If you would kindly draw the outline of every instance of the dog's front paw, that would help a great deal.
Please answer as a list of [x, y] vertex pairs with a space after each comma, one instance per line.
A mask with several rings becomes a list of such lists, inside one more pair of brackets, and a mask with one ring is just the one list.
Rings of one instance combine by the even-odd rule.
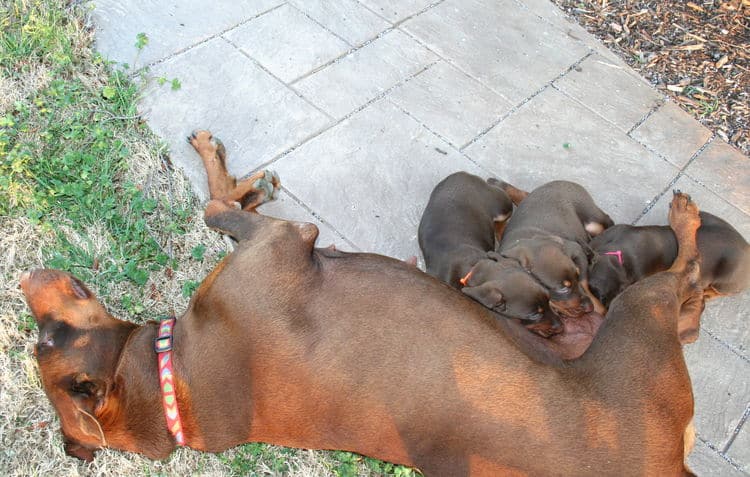
[[191, 144], [198, 154], [205, 158], [218, 157], [223, 162], [225, 161], [226, 153], [223, 143], [208, 130], [194, 130], [186, 139], [189, 144]]

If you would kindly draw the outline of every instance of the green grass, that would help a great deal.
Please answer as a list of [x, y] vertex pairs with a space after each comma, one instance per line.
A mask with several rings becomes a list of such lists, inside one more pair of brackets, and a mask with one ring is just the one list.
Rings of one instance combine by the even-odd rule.
[[[128, 146], [133, 135], [149, 135], [147, 127], [138, 120], [136, 106], [139, 90], [123, 73], [111, 68], [96, 54], [89, 54], [73, 41], [82, 27], [79, 17], [66, 14], [61, 2], [29, 2], [13, 1], [2, 13], [3, 36], [0, 63], [2, 74], [11, 77], [22, 75], [33, 66], [49, 68], [52, 81], [25, 100], [18, 101], [0, 117], [0, 215], [24, 215], [57, 236], [57, 246], [45, 254], [45, 265], [74, 272], [84, 280], [104, 283], [128, 280], [138, 285], [144, 285], [152, 272], [179, 265], [163, 248], [149, 228], [155, 226], [179, 234], [184, 232], [184, 222], [192, 211], [193, 204], [166, 204], [167, 198], [147, 197], [140, 185], [122, 179], [124, 166], [131, 152]], [[90, 243], [70, 240], [69, 228], [83, 235], [92, 226], [101, 227], [109, 240], [107, 256], [96, 256]], [[161, 204], [161, 210], [169, 210], [168, 218], [155, 213]]]

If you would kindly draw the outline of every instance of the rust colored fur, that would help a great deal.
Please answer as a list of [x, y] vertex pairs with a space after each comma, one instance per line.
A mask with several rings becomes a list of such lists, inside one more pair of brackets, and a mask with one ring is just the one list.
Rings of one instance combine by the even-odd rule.
[[[701, 294], [695, 286], [697, 213], [677, 197], [672, 219], [680, 245], [680, 256], [670, 270], [650, 277], [618, 296], [590, 349], [578, 360], [567, 363], [552, 358], [543, 364], [529, 332], [519, 335], [477, 303], [403, 262], [372, 254], [352, 254], [313, 248], [317, 228], [242, 211], [216, 199], [207, 208], [206, 223], [235, 237], [240, 244], [204, 282], [175, 328], [175, 376], [188, 445], [200, 450], [219, 451], [250, 440], [307, 448], [348, 450], [421, 469], [427, 475], [688, 475], [684, 462], [684, 435], [693, 414], [693, 398], [677, 332], [681, 307]], [[102, 445], [164, 459], [174, 448], [162, 415], [153, 343], [155, 324], [136, 326], [110, 316], [90, 293], [77, 293], [76, 279], [62, 272], [40, 270], [22, 276], [22, 287], [40, 328], [40, 346], [50, 347], [40, 364], [44, 386], [57, 411], [74, 454], [88, 459]], [[88, 345], [78, 349], [57, 334], [61, 323], [91, 338]], [[101, 427], [80, 420], [73, 401], [84, 404]], [[76, 389], [70, 387], [74, 376], [81, 377]]]

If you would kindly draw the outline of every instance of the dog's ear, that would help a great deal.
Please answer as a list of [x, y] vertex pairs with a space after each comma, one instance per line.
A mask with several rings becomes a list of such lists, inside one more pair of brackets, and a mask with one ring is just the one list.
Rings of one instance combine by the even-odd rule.
[[90, 449], [70, 439], [65, 436], [63, 436], [64, 449], [66, 454], [73, 457], [89, 462], [94, 461], [94, 453], [96, 449]]
[[498, 253], [494, 251], [490, 251], [486, 253], [486, 257], [491, 260], [498, 262], [502, 261], [504, 257]]
[[531, 253], [528, 247], [517, 245], [503, 252], [503, 257], [514, 259], [520, 264], [522, 268], [528, 272], [530, 272], [532, 267], [531, 268], [532, 258]]
[[587, 280], [589, 265], [589, 260], [584, 248], [577, 242], [568, 240], [564, 240], [563, 247], [564, 253], [572, 260], [578, 269], [579, 275], [579, 282]]
[[486, 282], [480, 285], [471, 287], [464, 287], [461, 291], [465, 294], [486, 307], [494, 311], [501, 313], [505, 311], [506, 305], [504, 298], [497, 285], [492, 282]]
[[106, 397], [107, 385], [103, 380], [91, 377], [86, 372], [82, 372], [75, 375], [72, 379], [69, 391], [76, 407], [76, 421], [78, 427], [84, 434], [88, 435], [97, 440], [104, 441], [103, 431], [95, 416], [95, 411], [102, 406]]

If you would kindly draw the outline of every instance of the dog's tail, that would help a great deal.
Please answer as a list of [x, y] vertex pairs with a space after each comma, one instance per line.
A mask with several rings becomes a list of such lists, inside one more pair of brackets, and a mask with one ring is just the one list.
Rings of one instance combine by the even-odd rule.
[[506, 192], [512, 201], [516, 206], [523, 200], [527, 197], [529, 193], [514, 186], [506, 182], [496, 178], [492, 177], [487, 179], [487, 183], [491, 185], [499, 188]]

